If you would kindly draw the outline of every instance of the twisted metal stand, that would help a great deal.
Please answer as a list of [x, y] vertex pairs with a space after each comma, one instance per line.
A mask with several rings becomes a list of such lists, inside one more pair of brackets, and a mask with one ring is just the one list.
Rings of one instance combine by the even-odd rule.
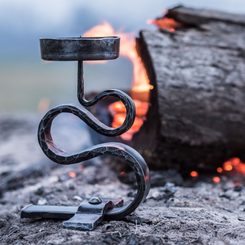
[[[95, 204], [86, 204], [84, 210], [80, 206], [75, 214], [71, 212], [72, 217], [72, 222], [67, 221], [63, 223], [66, 228], [70, 228], [84, 230], [89, 230], [94, 228], [98, 218], [115, 219], [120, 219], [134, 211], [147, 195], [150, 187], [149, 172], [147, 164], [138, 152], [125, 144], [113, 142], [95, 145], [76, 154], [69, 154], [56, 146], [52, 138], [51, 129], [53, 120], [62, 113], [70, 113], [78, 117], [98, 133], [108, 136], [117, 136], [126, 132], [133, 124], [135, 117], [135, 107], [133, 101], [128, 95], [121, 91], [116, 89], [112, 89], [104, 91], [95, 96], [92, 100], [85, 99], [84, 89], [83, 68], [83, 60], [100, 59], [113, 59], [118, 57], [119, 49], [119, 38], [115, 37], [109, 37], [105, 38], [77, 38], [55, 39], [41, 39], [42, 58], [50, 60], [78, 60], [78, 79], [77, 96], [82, 107], [80, 108], [70, 105], [64, 105], [51, 109], [43, 118], [40, 123], [38, 131], [38, 139], [40, 146], [47, 157], [57, 163], [67, 165], [77, 163], [103, 155], [110, 155], [124, 159], [135, 172], [138, 189], [134, 199], [129, 203], [122, 205], [116, 205], [112, 200], [110, 208], [104, 208], [108, 207], [108, 203], [103, 201], [103, 208], [97, 208], [96, 211], [100, 210], [100, 214], [95, 220], [89, 221], [90, 226], [83, 225], [87, 222], [81, 214], [85, 210], [89, 210], [87, 206]], [[106, 125], [101, 122], [89, 111], [84, 107], [89, 107], [108, 96], [113, 96], [120, 100], [124, 105], [126, 109], [126, 117], [124, 122], [119, 128], [113, 128]], [[59, 207], [50, 207], [49, 209], [41, 210], [36, 207], [31, 206], [22, 211], [22, 217], [53, 217], [59, 218], [62, 216], [54, 215]], [[92, 214], [94, 210], [94, 206], [92, 206]], [[101, 205], [102, 202], [96, 203]], [[80, 212], [78, 216], [77, 212]]]

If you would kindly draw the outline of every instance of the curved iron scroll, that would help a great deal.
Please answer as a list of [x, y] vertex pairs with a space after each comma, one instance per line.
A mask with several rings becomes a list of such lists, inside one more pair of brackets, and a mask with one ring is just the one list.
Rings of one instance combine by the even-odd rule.
[[[113, 89], [105, 91], [99, 94], [93, 99], [89, 101], [85, 99], [84, 94], [83, 67], [82, 61], [78, 61], [78, 101], [85, 107], [78, 108], [71, 105], [63, 105], [52, 109], [44, 116], [39, 125], [38, 134], [38, 139], [40, 146], [47, 157], [57, 163], [65, 165], [79, 163], [83, 161], [107, 154], [120, 158], [128, 162], [129, 166], [134, 170], [138, 186], [136, 195], [130, 203], [119, 208], [115, 208], [105, 214], [108, 219], [120, 219], [134, 211], [147, 195], [150, 187], [149, 172], [147, 164], [138, 152], [125, 144], [113, 142], [95, 145], [76, 154], [71, 155], [55, 146], [51, 133], [52, 122], [60, 113], [70, 113], [78, 117], [89, 126], [99, 133], [108, 136], [115, 136], [120, 135], [128, 130], [133, 124], [135, 116], [135, 107], [131, 98], [123, 92], [119, 90]], [[90, 112], [85, 108], [94, 105], [99, 101], [108, 96], [113, 96], [122, 101], [126, 109], [126, 117], [124, 122], [119, 128], [113, 128], [106, 125], [101, 122]]]

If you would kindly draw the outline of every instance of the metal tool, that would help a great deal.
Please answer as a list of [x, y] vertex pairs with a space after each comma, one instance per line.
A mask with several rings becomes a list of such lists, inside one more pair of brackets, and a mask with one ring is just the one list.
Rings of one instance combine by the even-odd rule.
[[[133, 200], [129, 203], [125, 203], [120, 199], [116, 201], [106, 198], [95, 197], [83, 202], [77, 207], [71, 206], [67, 207], [63, 206], [48, 206], [34, 205], [28, 206], [22, 210], [21, 217], [26, 218], [41, 218], [64, 219], [69, 219], [62, 224], [66, 228], [81, 230], [93, 230], [103, 219], [112, 220], [118, 220], [133, 212], [148, 194], [150, 186], [149, 170], [147, 164], [138, 152], [125, 144], [113, 142], [95, 145], [76, 154], [70, 154], [57, 147], [53, 141], [51, 131], [52, 123], [55, 117], [62, 113], [70, 113], [75, 115], [96, 131], [101, 134], [108, 136], [117, 136], [127, 131], [133, 124], [135, 117], [135, 107], [131, 98], [125, 93], [116, 89], [107, 90], [98, 94], [91, 100], [86, 100], [84, 94], [83, 65], [83, 60], [104, 60], [117, 58], [119, 54], [119, 37], [97, 37], [93, 38], [76, 37], [76, 38], [40, 39], [42, 59], [47, 60], [71, 61], [78, 60], [78, 85], [77, 94], [79, 102], [83, 107], [79, 108], [71, 105], [63, 105], [52, 109], [44, 116], [39, 125], [38, 134], [38, 139], [40, 146], [47, 157], [57, 163], [66, 165], [78, 163], [98, 156], [107, 154], [124, 159], [135, 172], [137, 184], [137, 192]], [[113, 128], [106, 125], [101, 122], [90, 112], [85, 107], [89, 107], [94, 105], [100, 100], [108, 96], [112, 96], [122, 101], [126, 109], [126, 117], [124, 122], [119, 128]]]

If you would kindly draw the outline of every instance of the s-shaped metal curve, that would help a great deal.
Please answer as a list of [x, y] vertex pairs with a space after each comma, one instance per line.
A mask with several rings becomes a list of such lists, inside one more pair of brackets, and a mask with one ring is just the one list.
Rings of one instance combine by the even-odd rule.
[[83, 66], [83, 61], [78, 61], [78, 76], [77, 80], [78, 84], [77, 91], [77, 96], [80, 103], [85, 107], [89, 107], [94, 105], [100, 100], [104, 99], [104, 98], [109, 96], [118, 98], [124, 105], [126, 109], [126, 116], [124, 121], [122, 125], [117, 128], [113, 128], [106, 125], [101, 122], [88, 111], [86, 110], [84, 114], [86, 114], [84, 118], [85, 122], [90, 126], [96, 131], [101, 134], [108, 136], [116, 136], [120, 135], [130, 129], [134, 122], [135, 116], [135, 107], [134, 103], [130, 97], [125, 93], [117, 89], [112, 89], [104, 91], [95, 96], [92, 100], [86, 100], [84, 92]]
[[44, 116], [39, 125], [38, 133], [38, 137], [39, 143], [43, 151], [47, 157], [57, 163], [65, 165], [73, 164], [77, 163], [103, 155], [107, 154], [121, 158], [128, 162], [129, 166], [134, 170], [136, 176], [137, 186], [138, 186], [136, 195], [132, 201], [124, 206], [119, 208], [115, 208], [112, 210], [106, 213], [105, 217], [109, 219], [120, 219], [133, 212], [138, 206], [145, 198], [149, 192], [150, 184], [149, 170], [147, 165], [143, 158], [137, 151], [130, 147], [124, 144], [113, 142], [95, 145], [95, 146], [88, 148], [77, 154], [70, 155], [60, 149], [54, 144], [51, 133], [51, 128], [53, 120], [61, 113], [71, 113], [77, 116], [81, 119], [86, 122], [86, 109], [78, 110], [76, 107], [63, 105], [56, 108], [52, 109]]

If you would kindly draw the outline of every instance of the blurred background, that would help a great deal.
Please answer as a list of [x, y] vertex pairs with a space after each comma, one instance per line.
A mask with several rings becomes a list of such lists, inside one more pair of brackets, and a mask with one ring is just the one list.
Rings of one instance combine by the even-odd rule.
[[[125, 0], [121, 1], [105, 0], [95, 0], [91, 1], [79, 0], [0, 0], [0, 97], [0, 112], [36, 112], [40, 106], [40, 102], [48, 104], [52, 106], [62, 103], [71, 103], [76, 102], [76, 71], [77, 67], [75, 62], [45, 62], [41, 60], [39, 48], [39, 37], [48, 37], [78, 36], [90, 28], [104, 21], [111, 23], [115, 29], [120, 31], [131, 32], [137, 36], [140, 29], [154, 28], [155, 27], [147, 25], [147, 20], [152, 19], [163, 14], [166, 9], [178, 4], [183, 4], [189, 6], [210, 8], [222, 10], [235, 13], [245, 13], [245, 0], [187, 0], [182, 2], [173, 0], [156, 0], [152, 1], [146, 0]], [[86, 64], [85, 71], [86, 91], [102, 90], [108, 88], [119, 88], [124, 89], [129, 88], [132, 75], [132, 68], [128, 59], [122, 58], [103, 64], [95, 64], [97, 65]]]

